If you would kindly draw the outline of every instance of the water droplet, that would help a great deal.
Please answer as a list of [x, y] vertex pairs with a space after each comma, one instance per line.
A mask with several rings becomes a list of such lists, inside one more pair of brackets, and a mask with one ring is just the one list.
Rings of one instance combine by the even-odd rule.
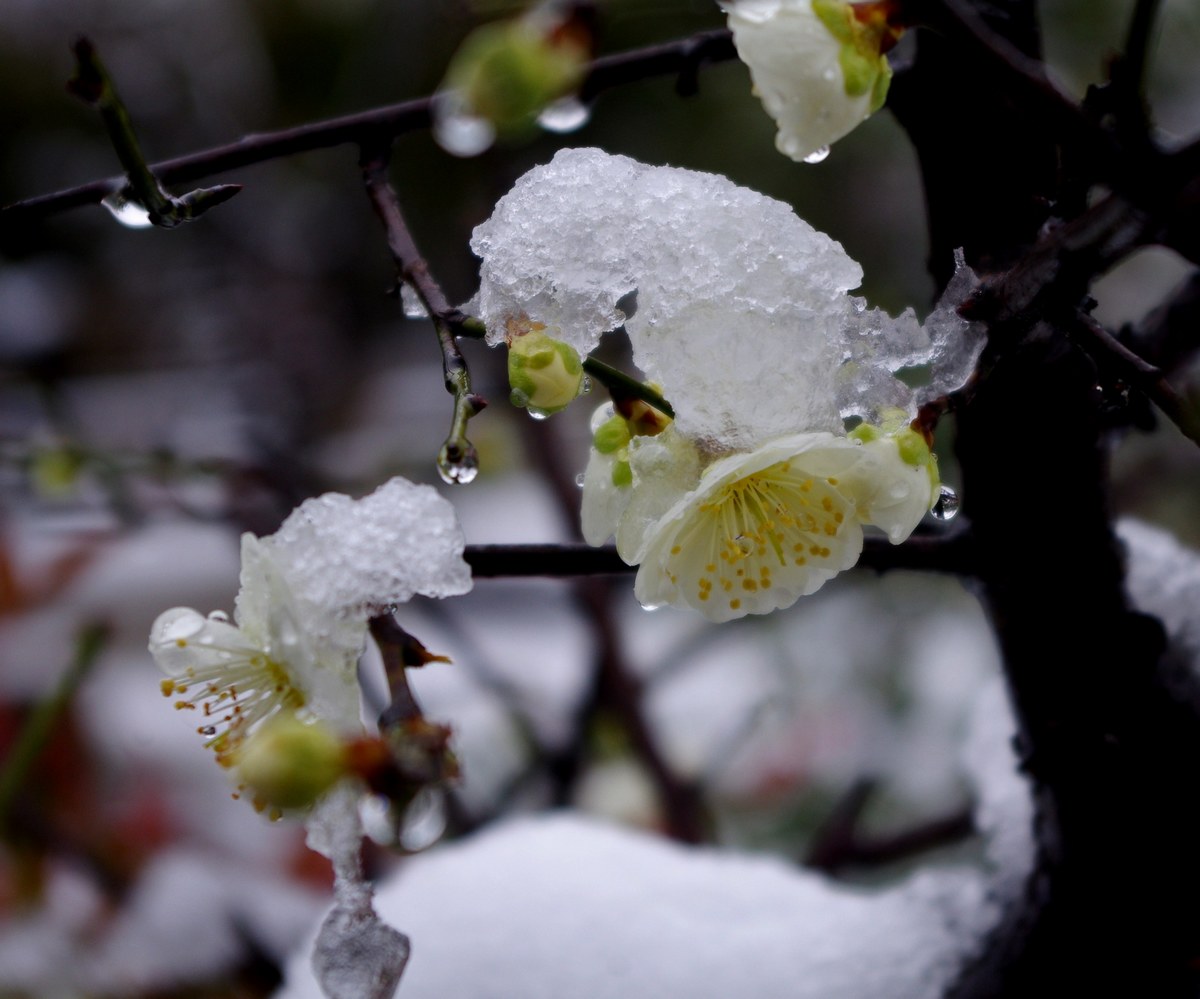
[[829, 146], [824, 146], [810, 153], [803, 158], [803, 162], [810, 164], [816, 164], [822, 162], [828, 157], [830, 150]]
[[605, 403], [596, 409], [591, 417], [589, 425], [590, 432], [594, 435], [596, 431], [610, 419], [615, 413], [615, 409], [611, 403]]
[[403, 814], [400, 824], [398, 843], [406, 851], [416, 851], [425, 849], [434, 844], [441, 836], [446, 828], [447, 818], [444, 794], [440, 789], [423, 788], [415, 797]]
[[435, 139], [442, 148], [453, 155], [463, 157], [477, 156], [488, 149], [495, 140], [495, 129], [489, 121], [470, 113], [459, 95], [452, 91], [435, 96], [433, 107], [433, 132]]
[[141, 203], [127, 196], [124, 191], [117, 191], [105, 197], [101, 203], [120, 224], [129, 228], [138, 229], [150, 227], [152, 223], [149, 217], [149, 213]]
[[837, 75], [834, 69], [831, 67], [825, 70], [822, 74], [823, 79], [827, 81], [834, 81]]
[[933, 516], [937, 519], [943, 521], [950, 521], [957, 515], [960, 505], [960, 500], [955, 490], [946, 485], [941, 485], [939, 492], [939, 496], [932, 509]]
[[580, 394], [587, 394], [591, 392], [593, 388], [593, 381], [591, 377], [585, 374], [581, 380], [580, 387]]
[[547, 105], [538, 116], [537, 123], [545, 130], [556, 133], [569, 133], [583, 127], [591, 117], [590, 107], [572, 95], [568, 95]]
[[215, 736], [217, 732], [216, 726], [202, 726], [197, 730], [199, 734], [206, 736]]
[[528, 415], [535, 420], [540, 421], [545, 420], [550, 414], [548, 411], [534, 407], [527, 407]]
[[407, 318], [414, 319], [428, 318], [429, 313], [415, 290], [405, 281], [400, 288], [400, 296], [403, 313]]
[[575, 478], [575, 483], [578, 488], [584, 488], [586, 477], [586, 473], [579, 473]]
[[383, 846], [392, 846], [396, 841], [397, 836], [396, 823], [390, 800], [384, 795], [371, 795], [362, 799], [359, 805], [359, 812], [365, 834], [374, 842]]
[[466, 449], [445, 444], [439, 453], [436, 464], [440, 476], [446, 483], [463, 485], [468, 484], [477, 477], [479, 468], [478, 454], [474, 447], [469, 445]]
[[226, 623], [230, 620], [229, 615], [225, 612], [221, 610], [214, 610], [208, 614], [208, 619], [212, 621]]

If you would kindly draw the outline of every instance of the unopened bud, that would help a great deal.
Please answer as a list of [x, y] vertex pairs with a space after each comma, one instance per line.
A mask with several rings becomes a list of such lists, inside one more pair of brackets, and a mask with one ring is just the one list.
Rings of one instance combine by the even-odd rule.
[[509, 380], [512, 391], [511, 400], [514, 404], [528, 409], [536, 415], [546, 415], [560, 411], [580, 394], [583, 381], [583, 371], [578, 353], [570, 345], [552, 338], [539, 330], [532, 330], [514, 337], [509, 344], [508, 365]]
[[573, 34], [549, 31], [536, 19], [521, 19], [484, 25], [468, 36], [453, 58], [447, 72], [444, 88], [459, 93], [463, 105], [471, 114], [490, 122], [500, 135], [516, 135], [532, 129], [540, 112], [553, 101], [573, 91], [582, 79], [588, 56], [586, 47], [575, 43]]
[[237, 753], [235, 766], [239, 780], [258, 808], [301, 809], [309, 807], [345, 774], [345, 753], [343, 745], [327, 726], [319, 722], [304, 722], [292, 714], [271, 719], [251, 735]]

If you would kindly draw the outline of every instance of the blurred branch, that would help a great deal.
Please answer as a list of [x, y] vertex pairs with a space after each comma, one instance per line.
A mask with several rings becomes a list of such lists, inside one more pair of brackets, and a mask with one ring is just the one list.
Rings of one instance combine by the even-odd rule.
[[77, 638], [75, 656], [53, 693], [37, 705], [22, 728], [7, 756], [0, 774], [0, 837], [5, 834], [16, 797], [28, 778], [38, 758], [53, 734], [56, 723], [68, 706], [78, 687], [97, 660], [107, 641], [111, 630], [106, 623], [95, 622], [85, 626]]
[[147, 212], [151, 223], [162, 228], [172, 228], [197, 218], [216, 205], [228, 200], [242, 189], [241, 185], [229, 184], [192, 191], [178, 199], [163, 189], [144, 157], [127, 111], [107, 71], [89, 40], [81, 37], [73, 47], [77, 63], [76, 76], [68, 82], [68, 90], [85, 103], [95, 108], [100, 114], [119, 159], [126, 172], [127, 188], [131, 195]]
[[378, 145], [371, 149], [363, 148], [361, 166], [367, 192], [386, 232], [388, 245], [397, 268], [398, 279], [414, 289], [432, 320], [442, 352], [444, 383], [454, 400], [451, 430], [438, 455], [438, 469], [447, 482], [470, 482], [478, 467], [478, 453], [466, 436], [467, 422], [488, 404], [484, 398], [472, 392], [469, 369], [456, 341], [452, 323], [462, 315], [450, 305], [417, 248], [401, 212], [398, 197], [388, 178], [389, 146]]
[[1200, 350], [1200, 271], [1195, 271], [1179, 285], [1165, 302], [1153, 311], [1132, 331], [1123, 331], [1123, 338], [1137, 345], [1137, 353], [1167, 372], [1178, 369]]
[[804, 862], [806, 866], [831, 875], [850, 866], [877, 866], [909, 859], [924, 852], [957, 843], [971, 836], [975, 831], [970, 809], [963, 809], [886, 836], [864, 836], [859, 829], [863, 812], [877, 788], [877, 782], [872, 779], [861, 779], [853, 784], [812, 839]]
[[1125, 346], [1089, 315], [1078, 313], [1069, 329], [1070, 334], [1101, 366], [1114, 371], [1142, 393], [1193, 442], [1200, 446], [1200, 417], [1173, 388], [1161, 371]]
[[[289, 129], [246, 136], [233, 143], [152, 164], [148, 168], [161, 183], [188, 182], [245, 166], [345, 144], [393, 139], [407, 132], [428, 128], [431, 124], [431, 97], [420, 98]], [[729, 32], [722, 29], [698, 33], [679, 40], [602, 57], [591, 62], [581, 88], [581, 99], [590, 101], [610, 89], [657, 76], [678, 74], [681, 94], [694, 93], [697, 73], [703, 65], [734, 59], [736, 55]], [[28, 198], [5, 207], [1, 217], [6, 225], [95, 203], [123, 188], [125, 177], [101, 179], [54, 193]]]

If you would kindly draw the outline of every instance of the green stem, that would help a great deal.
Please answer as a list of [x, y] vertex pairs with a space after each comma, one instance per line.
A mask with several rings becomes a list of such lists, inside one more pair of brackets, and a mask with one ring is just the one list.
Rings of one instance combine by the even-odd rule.
[[55, 725], [89, 670], [95, 663], [109, 636], [109, 628], [106, 624], [95, 622], [85, 626], [78, 639], [74, 658], [52, 695], [37, 705], [27, 720], [0, 771], [0, 838], [7, 832], [11, 812], [16, 796], [26, 782], [35, 763], [53, 734]]
[[634, 398], [642, 401], [674, 420], [675, 413], [671, 405], [656, 391], [650, 386], [633, 378], [616, 368], [589, 356], [582, 361], [583, 369], [595, 380], [605, 386], [615, 397]]

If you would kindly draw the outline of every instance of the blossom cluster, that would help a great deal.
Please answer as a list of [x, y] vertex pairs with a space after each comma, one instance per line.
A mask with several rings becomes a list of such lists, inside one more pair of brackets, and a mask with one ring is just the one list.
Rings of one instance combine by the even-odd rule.
[[894, 320], [846, 293], [861, 280], [861, 269], [837, 243], [799, 219], [787, 206], [715, 176], [643, 164], [596, 150], [562, 150], [551, 163], [528, 172], [476, 231], [472, 245], [483, 261], [477, 301], [492, 343], [500, 343], [516, 315], [585, 353], [619, 325], [628, 333], [635, 362], [673, 407], [674, 416], [622, 399], [593, 418], [594, 445], [584, 480], [583, 533], [595, 545], [614, 535], [621, 558], [640, 567], [634, 590], [644, 605], [687, 605], [718, 621], [786, 607], [858, 560], [865, 526], [880, 528], [894, 544], [906, 539], [938, 496], [936, 463], [923, 436], [909, 426], [919, 396], [895, 376], [896, 370], [950, 355], [946, 342], [956, 335], [964, 347], [935, 380], [938, 389], [966, 378], [977, 346], [947, 306], [923, 327], [910, 312]]

